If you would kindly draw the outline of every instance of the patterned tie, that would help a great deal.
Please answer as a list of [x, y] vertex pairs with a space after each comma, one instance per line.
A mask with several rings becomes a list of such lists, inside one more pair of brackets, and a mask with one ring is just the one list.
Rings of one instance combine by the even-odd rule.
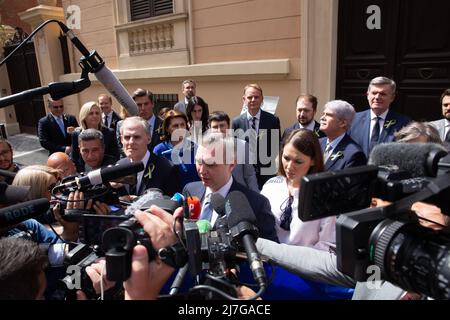
[[380, 135], [380, 122], [381, 118], [377, 116], [376, 121], [376, 122], [373, 129], [370, 141], [369, 149], [369, 153], [371, 151], [376, 144], [378, 144]]
[[65, 138], [66, 134], [64, 124], [62, 117], [57, 117], [56, 120], [58, 125], [64, 136]]
[[256, 117], [252, 117], [251, 122], [251, 128], [256, 131], [257, 131], [256, 127], [256, 123], [257, 119]]
[[332, 143], [328, 142], [325, 149], [324, 154], [324, 163], [326, 163], [328, 159], [331, 154], [332, 149], [331, 144]]
[[213, 193], [210, 193], [205, 200], [205, 203], [202, 209], [201, 215], [200, 216], [200, 220], [204, 220], [211, 221], [213, 212], [213, 208], [210, 199], [211, 201], [211, 194]]

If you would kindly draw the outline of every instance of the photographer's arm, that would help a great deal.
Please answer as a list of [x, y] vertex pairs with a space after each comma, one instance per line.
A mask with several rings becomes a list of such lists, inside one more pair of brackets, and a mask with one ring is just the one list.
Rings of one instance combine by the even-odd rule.
[[[79, 223], [77, 222], [69, 222], [64, 219], [60, 212], [61, 205], [59, 203], [53, 207], [53, 213], [56, 220], [60, 223], [63, 228], [63, 230], [60, 236], [63, 239], [68, 242], [73, 242], [77, 241], [78, 237]], [[73, 201], [82, 199], [83, 195], [82, 192], [77, 191], [75, 192], [71, 192], [68, 197], [69, 202], [67, 204], [66, 209], [78, 209], [80, 206], [80, 202], [73, 202]]]
[[279, 244], [269, 240], [259, 238], [256, 243], [257, 248], [260, 253], [267, 256], [278, 265], [308, 280], [317, 281], [342, 286], [349, 287], [353, 287], [357, 284], [355, 281], [338, 270], [336, 256], [330, 252], [302, 246], [296, 246], [283, 244]]
[[[143, 300], [156, 299], [160, 291], [175, 269], [167, 265], [157, 258], [149, 263], [147, 249], [143, 246], [137, 245], [133, 251], [131, 278], [124, 282], [125, 296], [125, 300]], [[139, 211], [135, 212], [135, 217], [141, 224], [152, 240], [152, 245], [155, 250], [175, 244], [178, 241], [172, 229], [175, 216], [182, 216], [183, 208], [177, 209], [173, 216], [158, 207], [152, 206], [150, 209], [151, 213]]]

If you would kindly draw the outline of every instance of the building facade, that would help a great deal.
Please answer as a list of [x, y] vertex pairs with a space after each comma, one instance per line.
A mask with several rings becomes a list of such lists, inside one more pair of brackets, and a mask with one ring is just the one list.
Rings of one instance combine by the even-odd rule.
[[[340, 98], [349, 100], [358, 110], [366, 108], [365, 91], [370, 78], [380, 75], [392, 77], [399, 83], [401, 110], [416, 118], [424, 118], [420, 112], [421, 104], [430, 107], [435, 103], [439, 112], [438, 93], [450, 84], [449, 37], [429, 36], [450, 30], [437, 22], [444, 20], [449, 1], [437, 0], [431, 4], [419, 1], [345, 0], [128, 0], [63, 0], [50, 6], [39, 4], [17, 14], [32, 29], [50, 17], [65, 21], [89, 50], [96, 50], [130, 93], [140, 87], [172, 99], [182, 99], [181, 82], [185, 79], [194, 79], [197, 84], [197, 94], [207, 101], [211, 110], [223, 110], [235, 117], [242, 108], [242, 88], [249, 83], [257, 83], [262, 86], [265, 96], [279, 97], [277, 112], [283, 129], [295, 121], [295, 99], [301, 93], [310, 93], [319, 97], [318, 119], [325, 103], [331, 99]], [[66, 59], [61, 53], [58, 26], [50, 26], [37, 35], [34, 42], [41, 85], [56, 81], [73, 81], [79, 79], [81, 71], [79, 65], [80, 53], [69, 42]], [[64, 98], [67, 111], [76, 115], [84, 102], [94, 99], [105, 90], [91, 74], [92, 86], [80, 93]], [[391, 21], [403, 21], [407, 29], [393, 29]], [[0, 70], [0, 79], [8, 94], [4, 71]], [[8, 116], [0, 111], [0, 121], [6, 121]], [[412, 109], [408, 107], [415, 101], [421, 101]], [[412, 30], [410, 34], [404, 40], [405, 30]], [[430, 121], [439, 114], [428, 114]], [[427, 27], [423, 30], [418, 25]]]

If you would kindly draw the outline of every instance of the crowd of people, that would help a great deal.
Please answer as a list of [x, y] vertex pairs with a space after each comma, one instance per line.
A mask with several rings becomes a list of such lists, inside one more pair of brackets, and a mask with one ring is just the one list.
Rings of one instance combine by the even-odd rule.
[[[167, 196], [178, 192], [199, 197], [201, 204], [200, 219], [208, 220], [214, 227], [219, 215], [211, 205], [211, 196], [216, 193], [224, 197], [234, 190], [245, 194], [256, 217], [256, 225], [259, 231], [258, 250], [306, 279], [356, 288], [354, 298], [365, 299], [399, 299], [417, 297], [387, 282], [376, 292], [366, 292], [364, 287], [337, 269], [334, 249], [336, 245], [336, 217], [330, 217], [308, 222], [301, 221], [297, 214], [301, 179], [306, 175], [366, 165], [372, 149], [378, 144], [396, 141], [400, 143], [435, 143], [448, 150], [450, 142], [450, 88], [443, 93], [441, 99], [443, 119], [432, 122], [412, 122], [410, 118], [390, 109], [396, 93], [396, 83], [384, 76], [371, 80], [367, 91], [368, 109], [357, 113], [350, 103], [340, 100], [326, 102], [319, 122], [315, 121], [318, 103], [317, 98], [310, 94], [301, 94], [295, 102], [296, 122], [282, 132], [279, 117], [263, 110], [264, 91], [258, 84], [248, 84], [243, 91], [244, 112], [232, 118], [225, 111], [211, 110], [204, 99], [196, 95], [196, 83], [190, 79], [182, 82], [183, 99], [172, 108], [158, 114], [154, 113], [156, 101], [151, 91], [139, 88], [131, 95], [138, 108], [138, 115], [130, 117], [122, 106], [119, 112], [114, 111], [111, 96], [102, 93], [97, 100], [84, 103], [77, 118], [64, 112], [64, 101], [48, 99], [49, 114], [39, 121], [38, 132], [40, 143], [49, 153], [47, 164], [23, 167], [13, 161], [13, 149], [8, 141], [0, 140], [0, 172], [3, 194], [0, 198], [2, 207], [29, 200], [43, 198], [56, 202], [51, 192], [58, 183], [109, 165], [142, 161], [145, 169], [137, 173], [135, 183], [127, 182], [112, 184], [121, 201], [132, 202], [152, 188], [158, 188]], [[59, 203], [37, 220], [31, 219], [11, 227], [0, 229], [0, 299], [37, 299], [44, 296], [47, 265], [60, 266], [68, 249], [66, 243], [78, 241], [78, 222], [65, 221]], [[125, 299], [156, 299], [163, 286], [175, 269], [156, 259], [149, 263], [145, 246], [135, 246], [133, 253], [132, 276], [124, 283]], [[156, 251], [179, 241], [173, 232], [174, 217], [181, 214], [179, 209], [173, 215], [153, 206], [149, 212], [139, 212], [134, 215], [149, 235]], [[111, 206], [98, 200], [85, 202], [83, 193], [76, 191], [69, 195], [68, 209], [90, 209], [101, 215], [111, 214]], [[441, 224], [448, 224], [448, 219], [436, 207], [422, 203], [414, 207], [419, 216], [431, 215]], [[99, 261], [86, 269], [96, 288], [105, 261]], [[29, 241], [39, 244], [48, 244], [47, 259]], [[29, 234], [28, 240], [15, 236], [24, 231]], [[79, 298], [87, 298], [80, 291]], [[12, 191], [21, 196], [11, 196]]]

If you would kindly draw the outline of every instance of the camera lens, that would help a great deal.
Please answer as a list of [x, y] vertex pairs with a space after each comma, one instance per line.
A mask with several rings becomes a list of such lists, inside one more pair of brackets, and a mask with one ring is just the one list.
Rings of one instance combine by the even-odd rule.
[[414, 223], [397, 221], [387, 219], [379, 223], [372, 233], [369, 240], [369, 246], [371, 254], [370, 260], [381, 269], [383, 278], [399, 286], [405, 290], [425, 294], [436, 299], [450, 299], [450, 236], [446, 233], [423, 227]]

